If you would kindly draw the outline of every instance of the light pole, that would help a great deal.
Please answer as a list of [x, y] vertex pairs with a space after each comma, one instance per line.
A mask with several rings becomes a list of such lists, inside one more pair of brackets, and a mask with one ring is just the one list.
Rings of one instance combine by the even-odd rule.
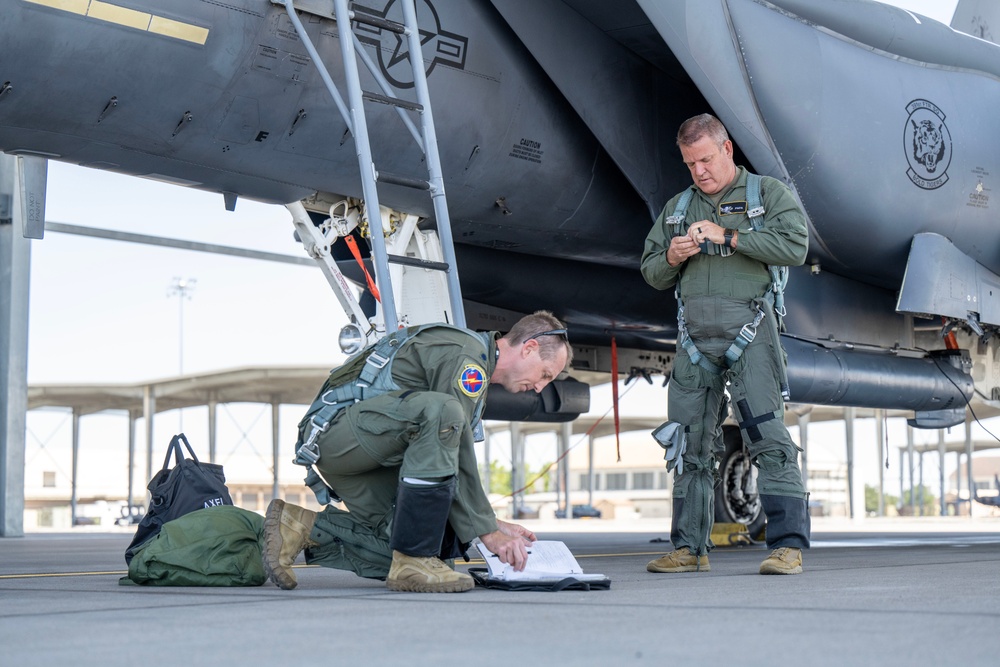
[[[171, 284], [168, 288], [167, 297], [170, 298], [174, 296], [178, 296], [179, 312], [179, 361], [178, 374], [183, 376], [184, 368], [184, 301], [192, 299], [192, 294], [196, 286], [197, 279], [193, 278], [183, 279], [179, 277], [174, 277]], [[183, 432], [183, 408], [178, 410], [180, 431]]]

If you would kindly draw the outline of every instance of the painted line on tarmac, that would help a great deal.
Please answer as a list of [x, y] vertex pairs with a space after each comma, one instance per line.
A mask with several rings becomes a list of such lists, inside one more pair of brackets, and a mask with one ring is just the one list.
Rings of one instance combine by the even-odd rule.
[[0, 580], [37, 578], [63, 577], [84, 576], [113, 575], [127, 575], [128, 571], [95, 571], [93, 572], [80, 572], [58, 573], [30, 573], [16, 574], [0, 575]]

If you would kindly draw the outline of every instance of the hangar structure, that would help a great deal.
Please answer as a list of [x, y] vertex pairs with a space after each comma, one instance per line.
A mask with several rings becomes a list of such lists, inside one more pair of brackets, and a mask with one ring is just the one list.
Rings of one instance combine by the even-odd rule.
[[[27, 390], [27, 410], [52, 409], [68, 410], [72, 415], [71, 436], [72, 472], [70, 506], [71, 522], [77, 519], [78, 462], [80, 457], [80, 421], [85, 416], [109, 412], [126, 413], [128, 420], [128, 507], [146, 503], [144, 485], [153, 475], [154, 426], [157, 414], [186, 408], [207, 407], [208, 461], [217, 462], [217, 415], [219, 404], [248, 403], [270, 405], [272, 497], [281, 497], [279, 444], [281, 427], [278, 409], [283, 405], [309, 405], [330, 371], [327, 366], [277, 366], [273, 367], [247, 367], [185, 375], [137, 383], [105, 384], [51, 384], [30, 386]], [[484, 461], [491, 461], [491, 438], [504, 431], [509, 432], [513, 495], [510, 508], [514, 516], [524, 507], [526, 437], [542, 433], [556, 433], [555, 471], [556, 503], [563, 511], [571, 507], [569, 451], [583, 436], [588, 442], [589, 490], [589, 504], [594, 502], [594, 440], [615, 434], [615, 420], [608, 415], [584, 415], [569, 423], [487, 422]], [[852, 517], [861, 518], [864, 501], [863, 484], [858, 484], [853, 474], [855, 459], [854, 423], [858, 419], [876, 419], [877, 441], [886, 440], [881, 428], [886, 418], [904, 417], [906, 413], [790, 404], [786, 412], [786, 425], [799, 427], [803, 475], [808, 479], [809, 423], [843, 419], [846, 429], [849, 499]], [[940, 489], [944, 490], [944, 454], [965, 455], [971, 469], [971, 453], [994, 445], [972, 441], [968, 427], [966, 442], [944, 444], [942, 430], [940, 445], [914, 445], [910, 437], [906, 449], [900, 449], [900, 488], [904, 488], [903, 470], [910, 470], [909, 488], [915, 488], [913, 476], [915, 456], [938, 453], [941, 474]], [[651, 431], [664, 420], [662, 415], [620, 417], [619, 432]], [[137, 450], [140, 446], [145, 448], [145, 474], [138, 487], [135, 482]], [[602, 373], [584, 378], [594, 385], [608, 381]], [[489, 469], [486, 465], [484, 484], [489, 488]], [[143, 435], [137, 435], [138, 422], [142, 420]], [[971, 492], [971, 471], [965, 478]], [[942, 493], [942, 514], [946, 512]], [[908, 466], [902, 459], [910, 456]]]
[[[146, 465], [145, 480], [152, 478], [155, 415], [162, 412], [200, 406], [208, 407], [209, 462], [216, 461], [217, 410], [220, 403], [261, 403], [271, 405], [271, 440], [273, 456], [273, 489], [277, 496], [279, 467], [279, 407], [284, 404], [310, 404], [329, 372], [328, 366], [242, 368], [208, 373], [193, 374], [147, 382], [123, 384], [49, 384], [28, 387], [27, 409], [62, 408], [72, 411], [72, 478], [71, 517], [76, 518], [80, 420], [83, 416], [107, 411], [126, 412], [128, 417], [128, 506], [135, 505], [136, 492], [135, 483], [136, 424], [139, 419], [143, 420], [145, 433]], [[144, 490], [144, 480], [138, 489]]]

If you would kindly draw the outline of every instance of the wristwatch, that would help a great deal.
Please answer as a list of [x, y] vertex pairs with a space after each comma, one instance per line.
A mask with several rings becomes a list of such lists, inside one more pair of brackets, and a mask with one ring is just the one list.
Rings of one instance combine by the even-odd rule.
[[734, 234], [734, 230], [727, 229], [724, 234], [724, 245], [729, 248], [733, 248], [732, 243]]

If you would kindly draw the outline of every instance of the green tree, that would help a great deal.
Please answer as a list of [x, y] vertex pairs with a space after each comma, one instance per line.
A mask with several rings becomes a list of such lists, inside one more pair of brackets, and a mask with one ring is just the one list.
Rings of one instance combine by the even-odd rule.
[[490, 487], [487, 491], [492, 494], [509, 495], [512, 493], [511, 482], [511, 469], [503, 467], [496, 461], [489, 461], [490, 481]]
[[551, 470], [555, 469], [554, 463], [543, 463], [536, 472], [529, 469], [527, 477], [528, 482], [535, 480], [528, 492], [546, 492], [552, 489], [552, 479]]
[[939, 511], [938, 501], [934, 495], [925, 485], [919, 485], [912, 489], [908, 489], [904, 491], [901, 504], [901, 514], [910, 514], [911, 494], [915, 494], [915, 513], [920, 514], [920, 504], [921, 496], [923, 499], [923, 515], [937, 515]]
[[[511, 470], [496, 461], [489, 461], [490, 485], [488, 493], [504, 495], [509, 495], [513, 492], [511, 478]], [[550, 490], [550, 479], [548, 474], [542, 474], [550, 468], [552, 464], [542, 464], [538, 470], [526, 469], [525, 479], [529, 486], [525, 493], [543, 492]]]
[[[865, 484], [865, 509], [867, 513], [877, 512], [878, 508], [878, 491], [875, 487]], [[884, 495], [884, 506], [887, 507], [895, 505], [898, 506], [898, 497], [887, 494]]]

